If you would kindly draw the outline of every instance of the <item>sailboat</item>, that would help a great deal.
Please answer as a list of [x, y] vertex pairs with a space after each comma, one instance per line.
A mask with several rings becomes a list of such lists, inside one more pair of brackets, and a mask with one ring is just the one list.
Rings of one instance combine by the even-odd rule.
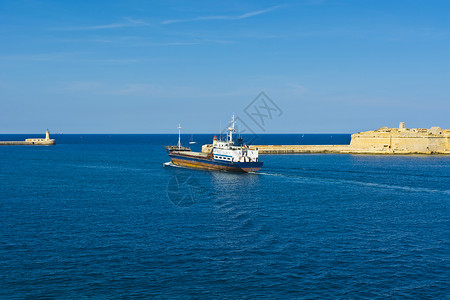
[[190, 139], [189, 144], [195, 144], [198, 143], [193, 140], [193, 135], [191, 135]]

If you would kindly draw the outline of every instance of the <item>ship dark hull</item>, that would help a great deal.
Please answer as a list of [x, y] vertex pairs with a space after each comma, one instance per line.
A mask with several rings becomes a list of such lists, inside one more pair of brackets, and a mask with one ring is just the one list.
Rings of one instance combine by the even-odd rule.
[[254, 172], [259, 170], [263, 167], [263, 162], [226, 162], [218, 161], [208, 158], [203, 158], [190, 156], [187, 154], [176, 154], [170, 153], [169, 155], [172, 161], [175, 165], [208, 170], [218, 170], [234, 172]]

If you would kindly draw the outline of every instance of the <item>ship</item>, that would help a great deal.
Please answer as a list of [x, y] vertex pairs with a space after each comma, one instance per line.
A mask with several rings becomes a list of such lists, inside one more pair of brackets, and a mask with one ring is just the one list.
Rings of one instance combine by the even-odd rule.
[[208, 170], [217, 170], [233, 172], [255, 172], [260, 170], [263, 166], [263, 162], [259, 160], [258, 149], [250, 149], [249, 146], [244, 144], [242, 138], [238, 138], [236, 144], [233, 139], [233, 134], [235, 131], [235, 118], [233, 113], [231, 124], [227, 129], [227, 133], [226, 140], [217, 139], [215, 134], [211, 150], [207, 153], [193, 151], [188, 147], [181, 146], [181, 125], [178, 126], [179, 132], [178, 144], [174, 146], [165, 146], [172, 163], [178, 166]]

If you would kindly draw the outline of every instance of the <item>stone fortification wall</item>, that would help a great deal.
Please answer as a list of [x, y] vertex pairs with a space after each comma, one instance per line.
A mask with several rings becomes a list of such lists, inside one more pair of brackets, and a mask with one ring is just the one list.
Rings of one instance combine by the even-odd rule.
[[357, 133], [352, 135], [350, 146], [354, 150], [381, 152], [394, 153], [445, 153], [450, 151], [448, 140], [449, 136], [449, 132], [438, 127], [433, 127], [430, 129], [424, 129], [420, 128], [416, 129], [398, 128], [390, 128], [384, 127], [377, 130]]
[[444, 133], [446, 136], [445, 141], [445, 145], [447, 146], [445, 146], [447, 151], [450, 151], [450, 129], [446, 129], [445, 131], [444, 129]]
[[[406, 129], [404, 122], [401, 122], [399, 128], [393, 128], [383, 127], [377, 130], [357, 133], [352, 135], [351, 141], [350, 145], [256, 145], [250, 146], [250, 150], [258, 148], [260, 154], [283, 154], [306, 153], [342, 153], [365, 154], [450, 154], [450, 130], [437, 127], [433, 127], [429, 129], [420, 128]], [[210, 152], [212, 148], [211, 144], [202, 146], [202, 152]]]

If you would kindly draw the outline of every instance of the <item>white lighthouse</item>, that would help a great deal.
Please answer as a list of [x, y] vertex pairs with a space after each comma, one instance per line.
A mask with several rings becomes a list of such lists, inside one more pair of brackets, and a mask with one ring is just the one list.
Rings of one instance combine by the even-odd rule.
[[47, 128], [46, 132], [46, 136], [45, 140], [48, 140], [46, 141], [50, 140], [49, 131]]

